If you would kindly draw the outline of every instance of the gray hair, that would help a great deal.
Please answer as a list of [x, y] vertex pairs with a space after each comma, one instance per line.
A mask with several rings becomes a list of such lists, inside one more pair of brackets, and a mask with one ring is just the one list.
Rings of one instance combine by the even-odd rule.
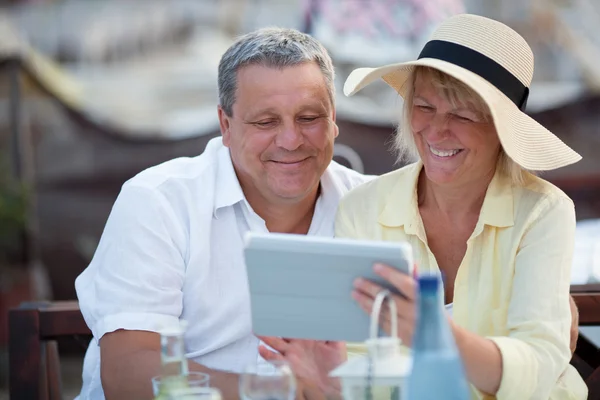
[[324, 46], [318, 41], [309, 35], [293, 29], [279, 28], [263, 28], [242, 36], [225, 52], [220, 61], [218, 69], [218, 84], [219, 102], [221, 107], [227, 115], [232, 116], [237, 86], [237, 73], [240, 68], [249, 65], [259, 65], [276, 68], [282, 68], [294, 66], [305, 63], [313, 62], [317, 64], [323, 73], [332, 105], [334, 105], [334, 72], [332, 60]]

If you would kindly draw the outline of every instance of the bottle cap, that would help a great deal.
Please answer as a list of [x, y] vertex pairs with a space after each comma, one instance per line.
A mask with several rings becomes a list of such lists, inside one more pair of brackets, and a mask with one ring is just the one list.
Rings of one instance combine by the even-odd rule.
[[437, 274], [422, 274], [418, 276], [419, 290], [422, 292], [437, 292], [440, 282], [440, 276]]

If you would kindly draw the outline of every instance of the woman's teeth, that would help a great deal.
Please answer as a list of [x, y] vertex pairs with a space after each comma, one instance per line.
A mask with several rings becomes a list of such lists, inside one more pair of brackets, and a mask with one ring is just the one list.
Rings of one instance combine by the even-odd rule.
[[448, 157], [456, 155], [457, 153], [461, 151], [461, 149], [449, 150], [438, 150], [431, 147], [430, 146], [430, 151], [435, 155], [439, 157]]

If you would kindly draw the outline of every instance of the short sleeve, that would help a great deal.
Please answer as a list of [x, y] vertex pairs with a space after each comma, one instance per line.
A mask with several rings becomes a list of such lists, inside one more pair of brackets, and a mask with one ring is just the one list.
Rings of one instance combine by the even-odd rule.
[[76, 280], [75, 284], [79, 302], [83, 315], [95, 338], [99, 341], [104, 334], [120, 329], [131, 330], [157, 331], [160, 327], [176, 323], [181, 314], [183, 297], [182, 290], [185, 270], [184, 249], [187, 242], [185, 231], [173, 212], [169, 202], [155, 189], [125, 183], [114, 205], [91, 263]]

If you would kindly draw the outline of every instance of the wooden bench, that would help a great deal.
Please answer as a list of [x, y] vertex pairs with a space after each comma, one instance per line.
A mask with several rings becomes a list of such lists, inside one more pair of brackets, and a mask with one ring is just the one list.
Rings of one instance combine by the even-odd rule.
[[80, 335], [91, 337], [91, 333], [84, 320], [76, 301], [70, 302], [38, 302], [24, 303], [18, 308], [9, 311], [9, 394], [11, 400], [62, 400], [62, 393], [60, 367], [58, 348], [56, 340], [61, 337], [70, 337]]
[[[9, 390], [11, 400], [62, 400], [62, 394], [59, 355], [56, 340], [61, 337], [82, 335], [91, 337], [91, 333], [85, 322], [76, 301], [70, 302], [39, 302], [25, 303], [9, 312], [9, 365], [10, 369]], [[584, 337], [580, 336], [572, 363], [584, 378], [590, 390], [589, 399], [600, 399], [600, 350]], [[600, 285], [572, 286], [572, 293], [580, 313], [580, 325], [600, 325]]]

